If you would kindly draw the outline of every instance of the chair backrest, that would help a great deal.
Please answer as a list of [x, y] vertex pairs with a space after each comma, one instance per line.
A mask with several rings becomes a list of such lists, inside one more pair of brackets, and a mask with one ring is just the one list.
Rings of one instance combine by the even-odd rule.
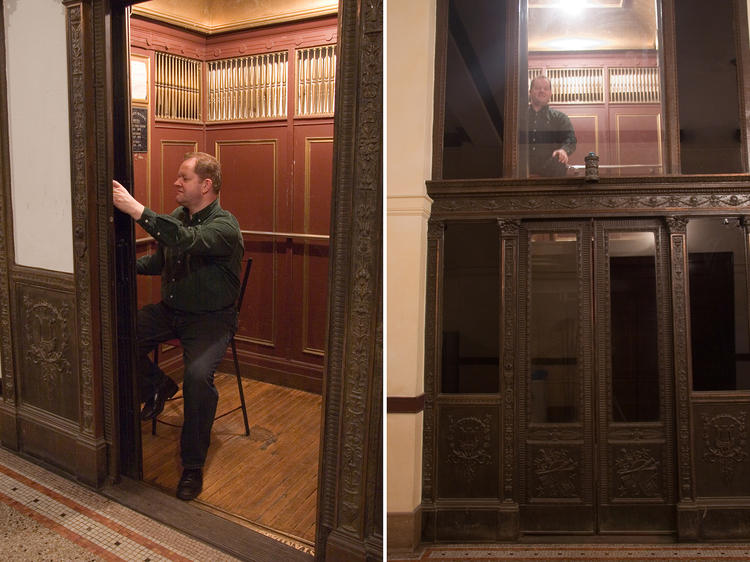
[[237, 312], [240, 313], [245, 291], [247, 286], [250, 272], [253, 260], [252, 257], [248, 257], [245, 267], [240, 291], [236, 306]]

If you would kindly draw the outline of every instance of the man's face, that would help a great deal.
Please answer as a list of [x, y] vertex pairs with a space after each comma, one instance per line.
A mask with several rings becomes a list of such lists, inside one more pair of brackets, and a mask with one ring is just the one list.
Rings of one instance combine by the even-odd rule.
[[533, 82], [529, 92], [532, 106], [538, 108], [549, 104], [551, 93], [551, 87], [549, 81], [542, 79], [538, 79]]
[[206, 188], [211, 189], [207, 184], [207, 180], [201, 180], [195, 172], [195, 167], [196, 159], [192, 158], [187, 160], [183, 161], [178, 171], [178, 176], [174, 184], [176, 188], [176, 202], [181, 205], [189, 209], [193, 208], [202, 201]]

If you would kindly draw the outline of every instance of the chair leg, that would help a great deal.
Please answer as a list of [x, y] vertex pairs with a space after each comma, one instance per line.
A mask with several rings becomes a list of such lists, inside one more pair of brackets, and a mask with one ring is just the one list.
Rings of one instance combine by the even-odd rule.
[[[153, 354], [153, 367], [155, 373], [158, 369], [159, 349], [159, 342], [154, 349]], [[156, 435], [156, 430], [157, 424], [156, 415], [152, 419], [152, 435]]]
[[236, 374], [239, 393], [246, 434], [249, 435], [250, 431], [244, 394], [241, 378], [240, 368], [237, 353], [234, 337], [231, 341], [231, 346]]

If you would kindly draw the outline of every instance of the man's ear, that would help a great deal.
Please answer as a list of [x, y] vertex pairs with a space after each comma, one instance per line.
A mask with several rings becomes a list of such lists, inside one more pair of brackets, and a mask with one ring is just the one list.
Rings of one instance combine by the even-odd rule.
[[207, 193], [213, 189], [212, 181], [210, 178], [206, 178], [202, 183], [201, 188], [202, 194], [206, 194]]

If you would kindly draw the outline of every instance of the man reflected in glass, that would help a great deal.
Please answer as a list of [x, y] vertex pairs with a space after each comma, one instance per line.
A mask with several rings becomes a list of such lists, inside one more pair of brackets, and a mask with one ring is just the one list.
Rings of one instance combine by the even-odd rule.
[[568, 116], [562, 112], [549, 107], [552, 89], [550, 79], [544, 75], [538, 75], [532, 80], [529, 91], [528, 126], [528, 145], [529, 175], [550, 177], [566, 175], [570, 155], [575, 151], [577, 142], [574, 129]]

